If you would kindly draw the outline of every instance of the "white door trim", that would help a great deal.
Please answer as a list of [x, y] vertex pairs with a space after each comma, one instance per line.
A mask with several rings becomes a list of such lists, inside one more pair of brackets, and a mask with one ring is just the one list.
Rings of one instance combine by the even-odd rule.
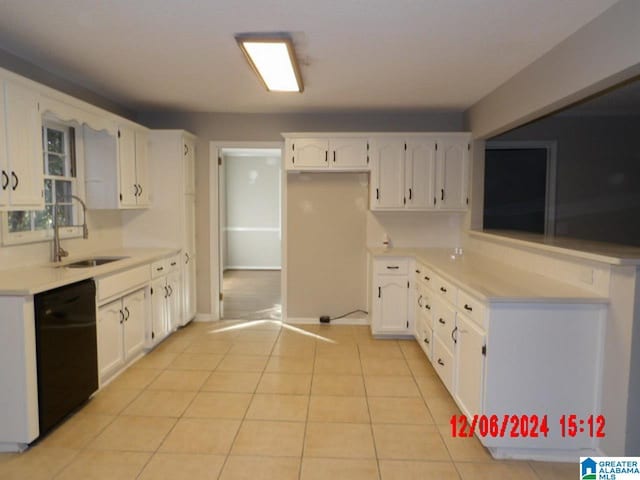
[[214, 320], [220, 320], [220, 296], [222, 283], [222, 272], [220, 260], [221, 236], [219, 220], [220, 216], [219, 181], [218, 158], [222, 149], [240, 149], [244, 148], [253, 149], [279, 149], [281, 153], [281, 168], [282, 172], [281, 193], [281, 217], [282, 239], [281, 243], [282, 255], [281, 280], [282, 321], [286, 320], [286, 203], [286, 174], [283, 157], [284, 147], [284, 141], [210, 141], [209, 146], [209, 239], [209, 244], [211, 288], [211, 299], [210, 310]]
[[555, 236], [556, 205], [556, 185], [557, 163], [557, 142], [544, 140], [539, 141], [533, 140], [507, 140], [503, 141], [499, 140], [487, 141], [485, 145], [485, 150], [490, 149], [545, 149], [547, 152], [547, 170], [545, 204], [545, 236]]

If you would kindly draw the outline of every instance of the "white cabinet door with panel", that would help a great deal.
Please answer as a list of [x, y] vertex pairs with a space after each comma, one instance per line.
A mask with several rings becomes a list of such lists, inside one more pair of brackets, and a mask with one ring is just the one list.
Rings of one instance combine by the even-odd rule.
[[369, 153], [372, 171], [372, 179], [370, 187], [370, 203], [371, 209], [380, 210], [395, 210], [404, 208], [404, 153], [405, 143], [402, 138], [373, 138], [370, 143], [370, 149]]
[[148, 345], [151, 346], [163, 340], [170, 332], [168, 320], [168, 304], [166, 300], [168, 296], [168, 291], [166, 288], [166, 281], [164, 277], [160, 277], [151, 282], [151, 329], [147, 336]]
[[119, 369], [124, 363], [124, 357], [123, 344], [124, 332], [123, 328], [124, 316], [121, 299], [115, 301], [102, 306], [98, 309], [97, 322], [98, 356], [99, 374], [100, 379], [106, 378]]
[[373, 260], [372, 301], [372, 310], [371, 327], [373, 335], [413, 335], [413, 308], [414, 296], [409, 274], [411, 263], [410, 259], [400, 257], [396, 258], [390, 257], [386, 258], [377, 258]]
[[483, 393], [485, 348], [485, 332], [471, 320], [462, 315], [458, 314], [457, 318], [456, 353], [456, 369], [457, 381], [454, 395], [464, 414], [472, 416], [483, 412]]
[[430, 209], [435, 207], [435, 196], [434, 192], [435, 178], [436, 154], [436, 144], [435, 140], [429, 139], [415, 139], [406, 142], [407, 147], [405, 153], [405, 187], [406, 209]]
[[124, 326], [124, 354], [125, 360], [130, 359], [143, 350], [145, 343], [146, 320], [147, 315], [146, 294], [146, 290], [140, 290], [122, 298], [123, 310], [125, 314], [123, 326]]
[[366, 138], [331, 138], [329, 141], [329, 166], [333, 169], [347, 170], [352, 169], [361, 171], [368, 168], [368, 142]]
[[167, 276], [167, 285], [169, 292], [168, 302], [169, 322], [170, 330], [174, 330], [183, 325], [182, 318], [182, 299], [181, 276], [179, 271], [175, 271]]
[[3, 118], [0, 122], [0, 126], [4, 125], [2, 142], [0, 147], [3, 151], [0, 155], [0, 205], [11, 207], [27, 208], [40, 210], [44, 208], [42, 153], [42, 125], [38, 103], [38, 94], [16, 83], [4, 80], [2, 96], [3, 111], [0, 112]]
[[120, 202], [121, 206], [128, 207], [136, 206], [136, 195], [137, 191], [136, 184], [136, 169], [135, 158], [136, 152], [135, 137], [135, 133], [132, 129], [121, 127], [118, 132], [118, 150], [120, 193]]
[[469, 151], [469, 140], [442, 140], [438, 142], [437, 161], [437, 188], [436, 195], [438, 208], [448, 210], [465, 210], [467, 207], [467, 194]]
[[294, 139], [288, 139], [286, 143], [286, 151], [287, 165], [291, 168], [303, 168], [307, 167], [316, 168], [327, 168], [329, 163], [329, 143], [327, 138], [296, 138]]
[[143, 131], [135, 131], [135, 149], [136, 181], [137, 190], [136, 203], [138, 207], [150, 206], [150, 190], [149, 153], [149, 140], [147, 132]]

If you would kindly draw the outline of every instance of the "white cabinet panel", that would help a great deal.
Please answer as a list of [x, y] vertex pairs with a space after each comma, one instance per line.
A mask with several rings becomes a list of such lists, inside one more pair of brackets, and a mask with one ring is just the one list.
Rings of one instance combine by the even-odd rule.
[[119, 177], [120, 185], [120, 202], [121, 206], [129, 207], [136, 206], [136, 168], [135, 157], [136, 153], [135, 132], [127, 128], [120, 128], [118, 132]]
[[[41, 121], [38, 105], [38, 94], [22, 86], [9, 81], [4, 81], [4, 119], [6, 150], [4, 160], [5, 164], [0, 166], [3, 171], [1, 182], [1, 186], [4, 193], [4, 203], [14, 207], [38, 209], [44, 209], [43, 184], [43, 169]], [[5, 148], [4, 141], [0, 148]]]
[[135, 162], [136, 184], [137, 188], [136, 197], [136, 204], [139, 206], [150, 206], [150, 194], [151, 190], [150, 186], [149, 161], [148, 147], [149, 141], [147, 132], [142, 131], [135, 131]]
[[123, 329], [124, 313], [122, 310], [122, 300], [118, 300], [98, 308], [97, 325], [98, 353], [99, 377], [103, 379], [109, 376], [124, 364], [123, 337], [124, 334]]
[[372, 209], [398, 209], [404, 207], [404, 154], [405, 142], [401, 139], [374, 138], [370, 145], [370, 154], [373, 180], [370, 187], [371, 199], [370, 204]]
[[485, 332], [473, 322], [462, 315], [458, 315], [457, 319], [456, 370], [457, 376], [455, 396], [464, 413], [468, 415], [482, 414], [483, 410], [482, 399], [484, 376], [484, 363], [485, 357], [483, 353], [485, 344]]
[[432, 358], [434, 367], [449, 392], [453, 392], [454, 388], [454, 356], [446, 347], [438, 335], [434, 334], [433, 356]]
[[407, 141], [407, 149], [405, 155], [405, 186], [406, 208], [411, 209], [429, 209], [435, 207], [435, 196], [434, 192], [435, 176], [436, 154], [435, 140], [428, 139]]
[[195, 195], [195, 168], [196, 146], [195, 140], [189, 138], [185, 138], [183, 147], [184, 163], [184, 194], [191, 194]]
[[168, 305], [166, 299], [168, 295], [165, 278], [163, 277], [154, 280], [151, 284], [151, 331], [148, 335], [148, 342], [152, 345], [160, 341], [166, 337], [169, 332], [168, 319]]
[[123, 298], [123, 310], [125, 314], [124, 323], [124, 353], [125, 359], [129, 359], [141, 352], [144, 347], [145, 342], [146, 320], [147, 311], [145, 290], [141, 290]]
[[287, 142], [287, 164], [293, 168], [316, 167], [320, 167], [324, 168], [328, 167], [329, 161], [328, 157], [329, 151], [329, 144], [328, 139], [306, 138], [296, 138]]
[[469, 143], [466, 141], [454, 140], [440, 141], [438, 145], [437, 166], [438, 192], [436, 192], [438, 209], [446, 209], [463, 210], [467, 208], [468, 154], [468, 149]]
[[367, 168], [367, 147], [368, 143], [366, 138], [337, 138], [329, 140], [330, 157], [329, 168], [344, 169], [349, 169], [362, 170]]
[[173, 272], [167, 276], [167, 286], [169, 291], [168, 302], [169, 322], [170, 330], [174, 330], [183, 324], [182, 321], [182, 296], [181, 277], [180, 272]]

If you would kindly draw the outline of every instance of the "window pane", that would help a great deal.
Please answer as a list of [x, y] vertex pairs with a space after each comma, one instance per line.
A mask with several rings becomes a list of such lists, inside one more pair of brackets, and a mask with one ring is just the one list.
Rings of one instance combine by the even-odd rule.
[[45, 203], [49, 204], [53, 203], [52, 194], [52, 180], [48, 179], [44, 179], [45, 195]]
[[48, 172], [50, 175], [65, 176], [65, 171], [64, 167], [65, 165], [65, 160], [63, 156], [52, 154], [48, 154]]
[[59, 225], [64, 226], [69, 226], [73, 225], [73, 209], [72, 205], [58, 205], [58, 219]]
[[31, 230], [31, 212], [27, 211], [9, 211], [8, 216], [9, 232], [22, 232]]
[[56, 200], [60, 203], [71, 203], [72, 186], [71, 181], [57, 180], [55, 182], [55, 194]]
[[35, 216], [35, 229], [40, 230], [52, 228], [53, 223], [52, 220], [52, 216], [53, 206], [50, 205], [45, 207], [45, 210], [39, 211], [34, 212]]
[[47, 148], [49, 152], [64, 153], [64, 133], [61, 131], [48, 128], [47, 131]]

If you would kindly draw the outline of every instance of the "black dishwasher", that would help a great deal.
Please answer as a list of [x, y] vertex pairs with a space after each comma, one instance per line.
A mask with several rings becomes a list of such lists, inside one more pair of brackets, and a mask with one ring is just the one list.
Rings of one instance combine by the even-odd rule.
[[86, 280], [35, 295], [35, 315], [39, 424], [41, 437], [66, 416], [89, 398], [98, 388], [95, 285], [93, 280]]

